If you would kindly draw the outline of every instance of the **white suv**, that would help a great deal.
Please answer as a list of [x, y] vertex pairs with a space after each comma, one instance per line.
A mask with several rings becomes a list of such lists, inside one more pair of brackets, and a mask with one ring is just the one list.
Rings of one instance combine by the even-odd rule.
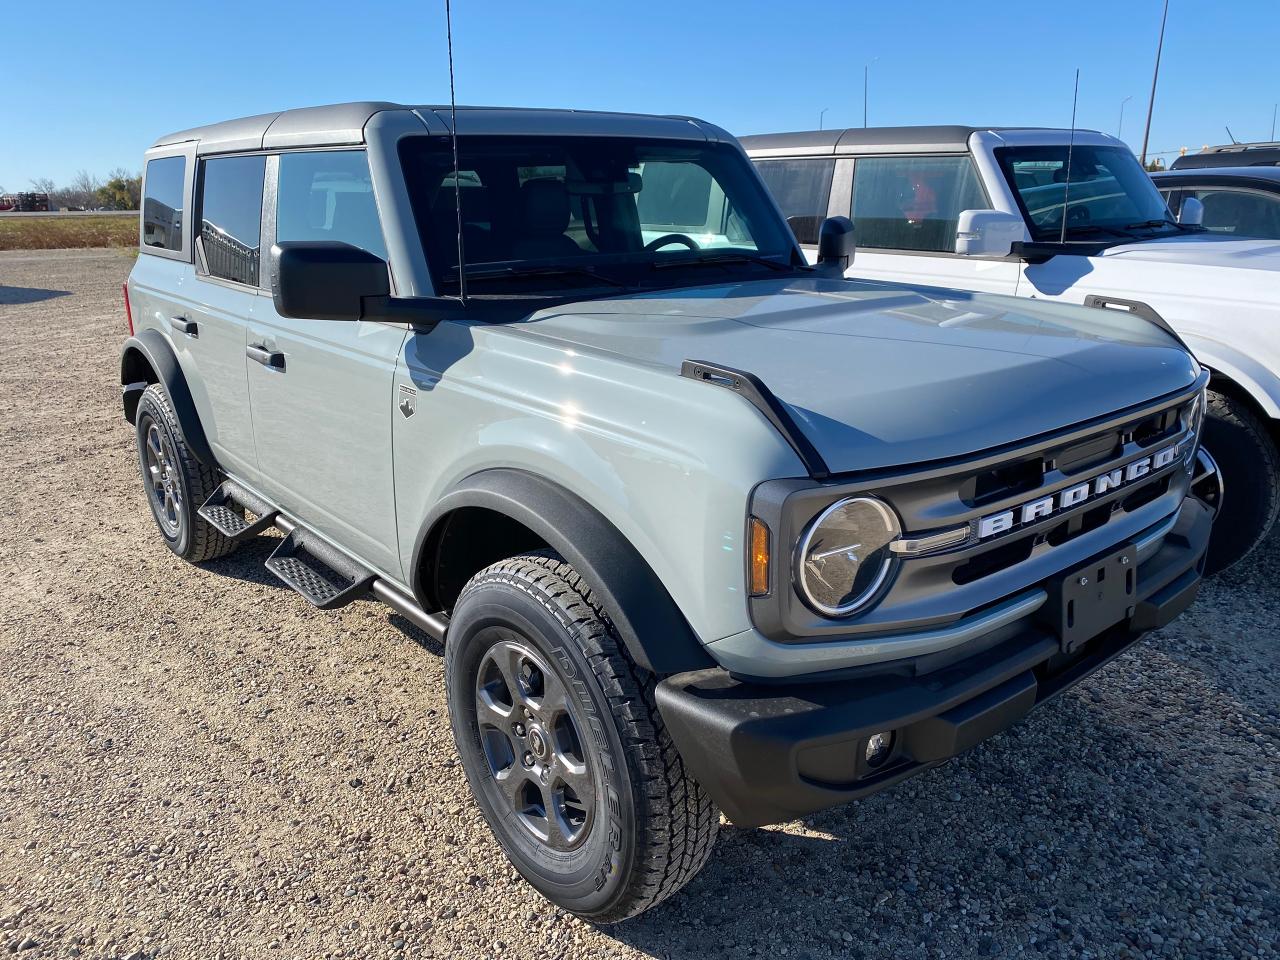
[[1205, 445], [1220, 465], [1226, 491], [1209, 552], [1208, 571], [1219, 571], [1245, 556], [1268, 532], [1280, 506], [1280, 244], [1264, 240], [1236, 240], [1205, 232], [1199, 225], [1199, 204], [1184, 205], [1177, 221], [1127, 145], [1093, 130], [1004, 129], [940, 126], [778, 133], [741, 139], [803, 246], [812, 255], [819, 225], [826, 216], [843, 215], [854, 219], [859, 250], [846, 276], [945, 286], [1125, 310], [1171, 326], [1212, 374]]

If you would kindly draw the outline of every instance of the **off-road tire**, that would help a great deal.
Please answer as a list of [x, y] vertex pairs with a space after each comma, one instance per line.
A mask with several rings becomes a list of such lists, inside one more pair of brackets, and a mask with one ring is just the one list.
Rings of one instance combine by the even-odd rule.
[[[140, 398], [135, 419], [139, 461], [145, 493], [158, 529], [170, 549], [181, 558], [196, 563], [224, 556], [236, 549], [237, 543], [224, 536], [197, 513], [198, 509], [218, 487], [222, 479], [218, 470], [202, 463], [190, 451], [166, 392], [159, 384], [150, 384]], [[176, 526], [161, 517], [163, 509], [151, 492], [152, 479], [149, 475], [147, 446], [152, 424], [158, 429], [180, 496], [180, 502], [175, 512]]]
[[[654, 703], [655, 678], [632, 661], [604, 611], [573, 568], [552, 552], [541, 552], [504, 560], [477, 573], [464, 588], [451, 617], [445, 652], [446, 688], [455, 740], [474, 795], [488, 824], [514, 866], [542, 895], [563, 908], [595, 923], [617, 922], [643, 912], [683, 888], [705, 864], [716, 839], [720, 811], [687, 772]], [[487, 655], [500, 646], [503, 631], [513, 631], [557, 669], [570, 690], [569, 705], [577, 709], [592, 735], [587, 741], [588, 763], [597, 779], [590, 830], [579, 851], [557, 852], [545, 844], [541, 850], [501, 800], [477, 714], [477, 683]]]
[[1209, 575], [1224, 571], [1244, 558], [1265, 538], [1280, 511], [1280, 453], [1269, 424], [1244, 403], [1227, 395], [1209, 391], [1202, 444], [1218, 464], [1223, 484], [1222, 509], [1215, 521], [1208, 549], [1205, 572]]

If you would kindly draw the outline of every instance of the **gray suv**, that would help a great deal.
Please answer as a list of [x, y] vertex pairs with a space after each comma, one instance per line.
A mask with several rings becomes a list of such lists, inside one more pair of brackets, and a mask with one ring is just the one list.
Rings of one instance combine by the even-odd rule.
[[132, 333], [122, 349], [123, 411], [136, 430], [143, 485], [162, 537], [180, 558], [208, 562], [274, 526], [281, 535], [266, 567], [319, 609], [376, 598], [444, 643], [447, 691], [457, 748], [478, 806], [515, 867], [550, 900], [599, 923], [636, 915], [680, 889], [707, 860], [723, 813], [742, 826], [780, 822], [865, 796], [939, 764], [1002, 730], [1182, 611], [1195, 597], [1214, 508], [1190, 495], [1208, 376], [1170, 332], [1143, 318], [1010, 297], [840, 278], [853, 248], [847, 219], [822, 225], [817, 265], [810, 266], [739, 144], [718, 127], [686, 117], [481, 108], [450, 110], [361, 102], [247, 118], [166, 135], [147, 152], [139, 256], [125, 289]]

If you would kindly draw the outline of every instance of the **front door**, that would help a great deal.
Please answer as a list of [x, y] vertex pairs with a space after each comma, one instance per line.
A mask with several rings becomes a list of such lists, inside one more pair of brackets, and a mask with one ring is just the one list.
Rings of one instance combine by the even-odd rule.
[[[395, 520], [391, 429], [395, 412], [394, 373], [407, 328], [373, 321], [345, 322], [281, 317], [267, 296], [261, 297], [249, 329], [249, 384], [262, 492], [285, 512], [351, 552], [378, 572], [401, 580]], [[321, 240], [346, 242], [386, 257], [365, 153], [358, 150], [282, 153], [268, 171], [268, 183], [275, 174], [277, 205], [274, 220], [274, 241]]]

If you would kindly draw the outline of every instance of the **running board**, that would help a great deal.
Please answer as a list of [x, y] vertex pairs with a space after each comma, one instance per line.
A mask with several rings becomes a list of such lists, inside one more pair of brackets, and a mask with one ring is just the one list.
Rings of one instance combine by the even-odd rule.
[[[233, 481], [225, 480], [199, 509], [197, 514], [231, 541], [240, 542], [250, 539], [274, 525], [278, 512], [271, 506]], [[246, 510], [258, 519], [249, 521], [245, 515]]]
[[265, 562], [267, 569], [318, 609], [331, 610], [344, 606], [368, 594], [376, 575], [319, 538], [295, 526]]

